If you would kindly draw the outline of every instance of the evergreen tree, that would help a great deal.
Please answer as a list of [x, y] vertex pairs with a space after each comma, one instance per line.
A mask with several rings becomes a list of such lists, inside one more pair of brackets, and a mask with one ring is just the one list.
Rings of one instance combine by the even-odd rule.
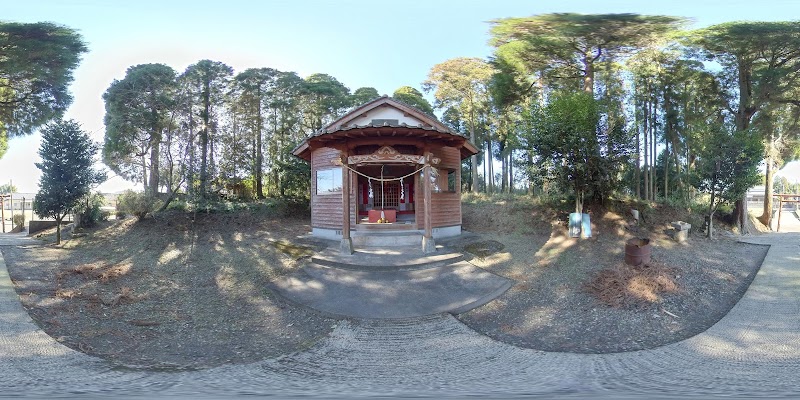
[[116, 173], [129, 179], [141, 179], [144, 189], [154, 194], [158, 193], [160, 181], [160, 173], [161, 141], [173, 123], [171, 119], [177, 83], [175, 70], [165, 64], [143, 64], [129, 67], [122, 81], [115, 80], [103, 95], [106, 110], [105, 119], [106, 130], [103, 151], [104, 162]]
[[79, 63], [81, 54], [88, 51], [79, 34], [70, 28], [50, 23], [20, 23], [0, 22], [0, 158], [7, 150], [7, 138], [31, 133], [36, 129], [49, 121], [60, 117], [72, 101], [68, 88], [73, 78], [72, 73]]
[[381, 96], [376, 89], [372, 87], [362, 87], [355, 90], [352, 95], [352, 106], [356, 107], [366, 103]]
[[425, 99], [420, 91], [410, 86], [403, 86], [394, 91], [392, 97], [395, 99], [412, 106], [429, 115], [434, 116], [433, 108], [429, 102]]
[[60, 244], [61, 238], [60, 226], [63, 219], [69, 212], [83, 197], [89, 194], [92, 186], [101, 182], [105, 179], [105, 175], [93, 169], [93, 158], [98, 150], [98, 146], [92, 142], [88, 134], [82, 130], [79, 124], [73, 120], [55, 122], [45, 127], [42, 131], [42, 143], [38, 153], [43, 161], [35, 165], [43, 172], [39, 182], [39, 191], [34, 200], [33, 209], [36, 214], [43, 217], [53, 217], [57, 223], [56, 244]]

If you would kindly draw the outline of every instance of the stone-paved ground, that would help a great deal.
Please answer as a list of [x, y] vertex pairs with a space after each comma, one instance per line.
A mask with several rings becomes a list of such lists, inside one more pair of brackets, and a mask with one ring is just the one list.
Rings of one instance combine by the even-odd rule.
[[36, 328], [22, 308], [7, 276], [5, 265], [0, 265], [0, 377], [0, 392], [4, 396], [60, 397], [157, 396], [227, 397], [263, 394], [330, 397], [407, 396], [439, 397], [477, 395], [505, 397], [529, 395], [580, 397], [693, 397], [726, 396], [791, 397], [800, 392], [800, 320], [800, 260], [796, 257], [800, 235], [770, 235], [757, 240], [773, 243], [760, 272], [746, 294], [724, 319], [707, 331], [688, 340], [652, 350], [602, 355], [550, 353], [514, 347], [477, 334], [449, 315], [391, 321], [342, 321], [329, 336], [307, 351], [254, 364], [226, 366], [200, 371], [169, 373], [112, 369], [105, 363], [63, 347]]

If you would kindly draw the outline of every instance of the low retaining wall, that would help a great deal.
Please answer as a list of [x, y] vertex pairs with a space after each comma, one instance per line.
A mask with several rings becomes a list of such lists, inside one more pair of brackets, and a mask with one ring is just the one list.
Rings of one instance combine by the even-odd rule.
[[[51, 228], [55, 227], [57, 225], [56, 221], [42, 220], [31, 220], [29, 222], [28, 235], [32, 235], [41, 231]], [[67, 224], [71, 223], [73, 221], [63, 220], [62, 223], [62, 227]]]

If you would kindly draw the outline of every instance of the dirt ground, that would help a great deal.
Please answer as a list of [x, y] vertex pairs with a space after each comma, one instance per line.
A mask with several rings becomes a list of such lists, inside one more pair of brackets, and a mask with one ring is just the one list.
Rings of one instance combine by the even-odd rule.
[[[611, 353], [651, 348], [688, 338], [707, 329], [725, 315], [743, 295], [762, 263], [769, 247], [739, 243], [720, 223], [717, 238], [709, 241], [695, 228], [686, 243], [678, 243], [669, 235], [670, 221], [693, 220], [685, 210], [661, 206], [646, 212], [647, 221], [637, 226], [627, 215], [628, 207], [618, 204], [616, 210], [596, 206], [590, 207], [593, 236], [587, 240], [567, 237], [566, 214], [545, 213], [530, 205], [510, 204], [483, 204], [479, 202], [465, 205], [465, 229], [476, 233], [451, 242], [450, 246], [473, 256], [471, 262], [489, 271], [515, 280], [516, 284], [502, 296], [486, 305], [457, 317], [467, 325], [498, 340], [517, 345], [541, 350], [583, 353]], [[624, 264], [625, 242], [632, 238], [647, 238], [651, 239], [652, 257], [648, 265], [635, 268]], [[522, 229], [515, 225], [519, 221], [540, 221]], [[479, 223], [472, 216], [483, 215], [490, 220]]]
[[[170, 369], [201, 368], [231, 363], [246, 363], [297, 351], [311, 346], [334, 328], [338, 321], [284, 300], [267, 289], [275, 278], [299, 269], [325, 243], [297, 238], [310, 230], [307, 212], [277, 214], [253, 210], [225, 213], [167, 213], [138, 222], [129, 217], [80, 234], [62, 244], [1, 249], [21, 301], [35, 321], [49, 334], [69, 347], [127, 366]], [[721, 231], [718, 239], [708, 241], [695, 232], [686, 244], [678, 244], [665, 233], [671, 220], [688, 219], [685, 211], [662, 207], [645, 212], [646, 222], [636, 228], [624, 216], [626, 212], [602, 207], [592, 209], [593, 237], [589, 239], [566, 238], [567, 213], [529, 201], [489, 199], [464, 202], [464, 229], [473, 233], [441, 243], [466, 254], [473, 264], [514, 280], [514, 286], [497, 300], [457, 317], [467, 325], [495, 339], [523, 347], [552, 351], [603, 353], [650, 348], [684, 339], [705, 330], [722, 317], [742, 296], [766, 254], [767, 247], [737, 243]], [[649, 237], [653, 242], [651, 270], [629, 271], [622, 262], [626, 238]], [[600, 292], [620, 303], [611, 306]]]
[[2, 250], [23, 305], [38, 324], [50, 335], [71, 348], [130, 366], [173, 369], [206, 367], [231, 363], [246, 363], [307, 348], [331, 330], [335, 322], [310, 310], [288, 303], [268, 290], [267, 285], [276, 277], [294, 270], [313, 251], [315, 243], [301, 244], [294, 237], [309, 230], [307, 218], [273, 217], [242, 212], [230, 214], [167, 214], [137, 223], [132, 217], [92, 231], [85, 237], [69, 240], [61, 247], [50, 245], [25, 248], [6, 247]]

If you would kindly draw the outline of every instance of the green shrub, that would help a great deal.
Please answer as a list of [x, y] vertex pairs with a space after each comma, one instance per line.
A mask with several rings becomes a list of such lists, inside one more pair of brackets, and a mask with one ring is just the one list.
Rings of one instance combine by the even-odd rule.
[[174, 200], [168, 205], [166, 209], [169, 210], [186, 212], [189, 208], [189, 207], [188, 203], [184, 200], [177, 199], [175, 200]]
[[131, 190], [127, 190], [119, 197], [117, 206], [118, 212], [118, 216], [120, 211], [126, 214], [130, 214], [136, 216], [139, 221], [143, 220], [147, 215], [157, 209], [159, 201], [156, 197], [150, 194], [142, 192], [136, 192]]
[[12, 223], [14, 228], [18, 228], [24, 226], [25, 218], [26, 217], [22, 214], [14, 214], [12, 218]]
[[108, 220], [109, 213], [100, 209], [105, 203], [105, 197], [99, 193], [90, 194], [81, 199], [74, 210], [77, 218], [78, 226], [86, 228], [96, 226], [99, 222]]

